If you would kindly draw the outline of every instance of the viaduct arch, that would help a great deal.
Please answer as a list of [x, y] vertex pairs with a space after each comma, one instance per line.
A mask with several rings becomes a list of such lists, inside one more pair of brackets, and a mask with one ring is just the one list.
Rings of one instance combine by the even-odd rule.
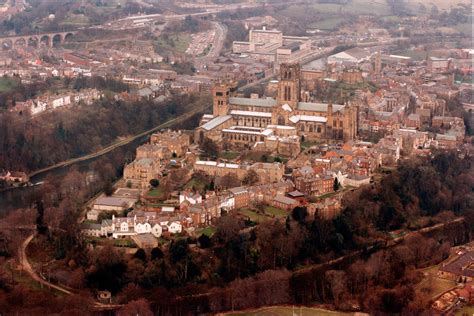
[[26, 47], [27, 46], [39, 48], [40, 46], [53, 47], [63, 44], [71, 37], [78, 33], [75, 31], [71, 31], [67, 32], [43, 33], [32, 35], [15, 36], [7, 37], [1, 37], [0, 40], [1, 50], [8, 50], [20, 46]]

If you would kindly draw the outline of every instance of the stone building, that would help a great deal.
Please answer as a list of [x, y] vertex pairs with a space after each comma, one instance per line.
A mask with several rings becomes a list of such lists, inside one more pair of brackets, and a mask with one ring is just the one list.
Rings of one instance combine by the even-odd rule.
[[190, 144], [190, 135], [186, 134], [181, 131], [173, 131], [169, 130], [162, 133], [152, 134], [150, 140], [150, 144], [156, 145], [160, 145], [163, 147], [168, 149], [171, 153], [179, 157], [184, 155], [187, 151]]
[[200, 142], [207, 136], [215, 141], [225, 143], [231, 147], [240, 148], [251, 148], [259, 143], [267, 144], [272, 141], [285, 148], [284, 144], [292, 144], [291, 140], [303, 136], [308, 140], [319, 140], [323, 141], [338, 140], [348, 141], [353, 139], [357, 136], [358, 126], [358, 107], [350, 103], [346, 105], [305, 102], [301, 102], [301, 72], [299, 64], [281, 64], [277, 98], [248, 98], [234, 97], [229, 87], [225, 84], [218, 84], [213, 87], [213, 116], [207, 115], [203, 117], [202, 124], [195, 130], [195, 141]]
[[142, 158], [133, 161], [124, 168], [124, 174], [123, 178], [127, 181], [129, 181], [136, 186], [143, 188], [148, 187], [150, 180], [155, 179], [160, 177], [160, 164], [154, 160], [149, 158]]

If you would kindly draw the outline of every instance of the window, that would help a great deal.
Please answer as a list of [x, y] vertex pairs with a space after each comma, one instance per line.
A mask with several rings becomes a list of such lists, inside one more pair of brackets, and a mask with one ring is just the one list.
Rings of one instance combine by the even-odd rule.
[[285, 125], [285, 119], [281, 116], [278, 117], [278, 123], [277, 121], [278, 125]]
[[321, 133], [321, 128], [319, 125], [317, 128], [317, 133]]

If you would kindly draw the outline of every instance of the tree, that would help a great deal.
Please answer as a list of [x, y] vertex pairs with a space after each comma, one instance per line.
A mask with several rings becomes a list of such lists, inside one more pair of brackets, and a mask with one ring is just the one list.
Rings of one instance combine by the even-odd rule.
[[334, 178], [333, 189], [334, 191], [338, 191], [340, 189], [341, 185], [339, 182], [338, 178], [336, 177]]
[[145, 299], [141, 298], [142, 299], [135, 300], [128, 303], [117, 312], [117, 316], [128, 316], [132, 315], [149, 316], [153, 316], [153, 313], [150, 307], [150, 306], [149, 302]]
[[183, 239], [178, 239], [180, 240], [173, 240], [170, 246], [169, 251], [171, 256], [171, 260], [174, 264], [175, 263], [184, 259], [188, 256], [189, 248], [187, 240]]
[[47, 232], [48, 228], [44, 223], [44, 208], [43, 201], [41, 200], [37, 200], [36, 203], [37, 216], [36, 221], [36, 227], [39, 234], [44, 234]]
[[133, 257], [142, 261], [146, 261], [146, 253], [144, 249], [140, 248], [135, 252], [135, 253]]
[[207, 137], [205, 137], [202, 142], [200, 148], [208, 155], [212, 157], [217, 157], [218, 155], [218, 148], [215, 142], [209, 138]]
[[229, 173], [219, 178], [219, 185], [223, 188], [227, 189], [229, 188], [236, 187], [240, 186], [240, 182], [236, 175], [233, 173]]
[[103, 190], [106, 196], [111, 196], [113, 194], [114, 190], [113, 186], [111, 181], [106, 181], [104, 185]]
[[251, 169], [247, 172], [247, 173], [243, 179], [243, 184], [248, 185], [253, 185], [259, 182], [259, 177], [255, 170]]
[[212, 246], [212, 242], [208, 235], [204, 235], [206, 234], [201, 234], [201, 235], [198, 239], [199, 244], [201, 248], [205, 249], [206, 248], [210, 248]]
[[304, 223], [308, 215], [307, 209], [306, 207], [298, 206], [294, 208], [292, 212], [292, 218], [296, 221], [300, 223]]
[[160, 183], [158, 179], [151, 179], [149, 183], [150, 183], [150, 184], [153, 188], [157, 188], [158, 187]]
[[151, 250], [151, 258], [152, 260], [161, 259], [165, 256], [164, 255], [162, 251], [159, 247], [156, 247]]

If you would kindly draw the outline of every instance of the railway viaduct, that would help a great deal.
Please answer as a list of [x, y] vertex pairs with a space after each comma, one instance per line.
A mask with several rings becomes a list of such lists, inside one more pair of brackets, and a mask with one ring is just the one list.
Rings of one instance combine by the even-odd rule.
[[16, 36], [0, 37], [1, 48], [5, 50], [12, 49], [18, 46], [30, 46], [39, 48], [42, 44], [47, 47], [52, 47], [56, 45], [60, 45], [67, 41], [70, 37], [74, 36], [78, 32], [74, 31], [70, 31], [66, 32], [42, 33], [39, 34], [29, 35]]

